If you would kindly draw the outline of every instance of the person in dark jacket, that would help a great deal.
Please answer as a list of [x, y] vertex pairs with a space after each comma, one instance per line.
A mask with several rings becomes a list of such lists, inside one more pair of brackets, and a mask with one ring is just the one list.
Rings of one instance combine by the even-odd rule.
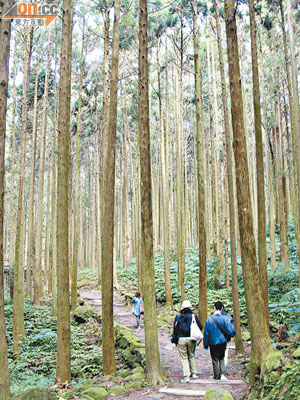
[[[192, 306], [189, 300], [184, 300], [181, 307], [181, 312], [175, 317], [173, 333], [171, 341], [175, 344], [179, 351], [179, 354], [183, 370], [184, 382], [190, 382], [190, 377], [194, 378], [198, 378], [197, 374], [195, 360], [195, 352], [196, 342], [190, 338], [190, 331], [192, 320], [193, 313], [192, 310]], [[198, 326], [201, 331], [202, 327], [197, 315], [195, 315], [195, 319]]]
[[222, 315], [223, 304], [218, 300], [214, 305], [215, 311], [213, 315], [208, 318], [205, 324], [204, 333], [204, 339], [203, 343], [206, 350], [210, 345], [210, 352], [212, 360], [213, 369], [214, 375], [214, 379], [219, 380], [227, 380], [224, 374], [225, 372], [225, 365], [224, 361], [225, 353], [227, 342], [226, 336], [231, 337], [235, 336], [235, 330], [229, 319], [227, 315]]

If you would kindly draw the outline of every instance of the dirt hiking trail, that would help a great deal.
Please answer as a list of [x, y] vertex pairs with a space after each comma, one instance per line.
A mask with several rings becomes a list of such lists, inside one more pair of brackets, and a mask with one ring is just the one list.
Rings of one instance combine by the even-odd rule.
[[[210, 389], [222, 388], [228, 390], [235, 400], [239, 400], [244, 398], [245, 393], [248, 393], [248, 386], [247, 382], [235, 382], [242, 380], [241, 375], [241, 369], [235, 361], [235, 354], [234, 349], [229, 348], [229, 363], [227, 367], [228, 375], [228, 381], [233, 380], [235, 384], [231, 384], [227, 381], [211, 381], [213, 377], [212, 367], [210, 355], [203, 348], [202, 344], [196, 348], [196, 355], [195, 355], [197, 371], [199, 379], [190, 381], [194, 383], [180, 383], [183, 378], [181, 364], [177, 348], [170, 342], [170, 334], [159, 328], [158, 333], [160, 356], [162, 368], [167, 374], [168, 378], [164, 385], [152, 387], [147, 387], [140, 390], [136, 390], [124, 395], [109, 395], [107, 399], [125, 399], [129, 400], [146, 399], [161, 399], [165, 400], [178, 399], [200, 399], [204, 397], [200, 395], [195, 395], [191, 397], [191, 393], [184, 394], [184, 390], [201, 392]], [[144, 328], [143, 321], [141, 321], [141, 329], [137, 331], [135, 317], [131, 314], [131, 310], [125, 303], [124, 298], [114, 292], [114, 314], [117, 318], [118, 323], [131, 328], [136, 336], [144, 343]], [[87, 290], [80, 290], [80, 296], [87, 302], [97, 309], [101, 309], [101, 294], [100, 290], [93, 289]], [[169, 393], [160, 393], [159, 390], [163, 388], [174, 389], [183, 391], [183, 395], [176, 395]], [[231, 345], [235, 344], [232, 341]]]

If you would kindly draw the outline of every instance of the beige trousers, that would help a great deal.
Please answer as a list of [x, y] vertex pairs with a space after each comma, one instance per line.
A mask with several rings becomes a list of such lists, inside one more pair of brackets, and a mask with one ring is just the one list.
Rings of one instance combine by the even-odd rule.
[[188, 378], [192, 374], [196, 374], [196, 367], [194, 354], [196, 342], [186, 338], [179, 338], [178, 342], [178, 346], [179, 354], [183, 370], [183, 372], [184, 378]]

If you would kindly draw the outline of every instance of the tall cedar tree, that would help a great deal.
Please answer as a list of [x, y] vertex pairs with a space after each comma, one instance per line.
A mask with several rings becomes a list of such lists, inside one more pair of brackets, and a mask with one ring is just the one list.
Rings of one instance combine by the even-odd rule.
[[142, 254], [143, 276], [143, 290], [145, 306], [145, 339], [146, 365], [148, 381], [151, 385], [158, 384], [162, 382], [158, 342], [158, 335], [156, 315], [155, 286], [153, 248], [153, 230], [152, 207], [151, 168], [150, 143], [149, 110], [148, 71], [147, 23], [147, 0], [140, 0], [139, 29], [139, 124], [140, 146], [141, 170], [141, 210], [142, 232]]
[[24, 270], [25, 220], [25, 208], [24, 204], [25, 182], [26, 154], [27, 132], [28, 106], [29, 79], [30, 75], [30, 67], [32, 51], [32, 45], [33, 31], [32, 27], [26, 28], [26, 41], [24, 44], [24, 71], [23, 82], [22, 105], [21, 139], [20, 164], [17, 213], [15, 251], [14, 276], [13, 301], [13, 346], [14, 356], [17, 360], [19, 357], [19, 343], [23, 340], [25, 335], [24, 314]]
[[271, 350], [269, 331], [264, 313], [256, 310], [264, 310], [264, 306], [259, 279], [257, 264], [253, 227], [252, 211], [250, 198], [249, 177], [247, 158], [247, 153], [245, 132], [243, 116], [243, 106], [241, 80], [239, 64], [236, 19], [235, 15], [236, 9], [236, 2], [224, 1], [227, 44], [228, 63], [230, 86], [232, 123], [234, 142], [234, 150], [236, 169], [236, 180], [241, 247], [242, 267], [247, 309], [251, 339], [250, 376], [250, 383], [254, 382], [256, 374], [260, 369], [264, 360]]
[[[293, 124], [295, 133], [293, 136], [293, 140], [294, 144], [297, 163], [297, 174], [298, 192], [298, 196], [300, 196], [300, 107], [299, 102], [298, 79], [296, 57], [295, 43], [293, 22], [292, 13], [292, 0], [287, 0], [287, 15], [288, 27], [290, 42], [290, 56], [291, 72], [292, 80], [291, 78], [292, 88], [292, 95], [291, 124]], [[300, 218], [300, 202], [298, 199], [298, 218]], [[299, 265], [299, 286], [300, 284], [300, 263]], [[298, 226], [300, 227], [300, 222], [298, 221]], [[298, 230], [300, 235], [300, 228]], [[300, 240], [298, 237], [298, 243]]]
[[102, 309], [103, 331], [102, 337], [103, 355], [103, 373], [106, 375], [114, 375], [116, 371], [114, 340], [113, 313], [113, 259], [115, 211], [115, 162], [116, 142], [117, 108], [117, 94], [118, 72], [119, 50], [120, 20], [120, 0], [116, 0], [114, 6], [113, 46], [112, 50], [110, 100], [109, 111], [109, 120], [107, 134], [107, 144], [105, 158], [104, 193], [104, 201], [102, 255]]
[[267, 323], [269, 323], [268, 294], [267, 262], [266, 243], [266, 222], [265, 199], [264, 176], [263, 150], [262, 131], [262, 123], [260, 97], [260, 90], [258, 66], [257, 43], [256, 26], [254, 4], [254, 0], [249, 0], [250, 22], [251, 47], [252, 69], [253, 91], [254, 122], [255, 126], [256, 161], [257, 191], [257, 204], [258, 210], [257, 214], [258, 220], [258, 248], [259, 274], [264, 304]]
[[199, 256], [199, 306], [198, 311], [200, 320], [203, 326], [207, 318], [207, 278], [206, 255], [206, 221], [205, 184], [203, 158], [204, 141], [203, 122], [201, 113], [202, 105], [201, 75], [200, 66], [199, 37], [199, 31], [197, 23], [198, 9], [198, 5], [197, 0], [193, 0], [193, 28], [194, 50], [194, 65], [196, 108], [196, 142], [197, 164], [198, 197], [199, 210], [198, 223]]
[[13, 1], [5, 0], [0, 2], [0, 80], [1, 78], [0, 87], [0, 363], [1, 367], [0, 378], [0, 400], [6, 400], [10, 399], [10, 384], [8, 367], [7, 348], [4, 314], [4, 299], [3, 262], [4, 258], [3, 253], [3, 238], [4, 196], [5, 160], [5, 146], [6, 124], [7, 98], [9, 71], [10, 40], [11, 36], [11, 20], [3, 20], [1, 17], [13, 6]]
[[215, 12], [216, 28], [218, 47], [220, 71], [223, 109], [226, 146], [227, 177], [228, 183], [229, 212], [230, 226], [230, 239], [231, 261], [232, 289], [233, 310], [235, 330], [236, 331], [235, 342], [236, 352], [240, 353], [244, 352], [241, 332], [239, 304], [237, 267], [237, 257], [235, 219], [234, 185], [234, 170], [232, 150], [232, 146], [229, 123], [228, 105], [226, 89], [225, 70], [224, 64], [223, 49], [221, 41], [221, 33], [219, 9], [218, 6], [217, 1], [214, 2], [215, 8]]
[[71, 380], [70, 355], [70, 318], [69, 295], [69, 240], [68, 236], [69, 224], [68, 216], [69, 200], [69, 152], [70, 130], [70, 105], [71, 81], [72, 30], [73, 0], [63, 0], [62, 36], [60, 62], [59, 104], [58, 117], [58, 170], [57, 199], [57, 319], [57, 356], [56, 379], [58, 383], [69, 383]]
[[79, 239], [79, 220], [80, 182], [80, 138], [81, 122], [82, 100], [83, 73], [84, 71], [84, 48], [85, 36], [84, 32], [85, 28], [85, 23], [83, 19], [82, 38], [81, 52], [80, 63], [80, 74], [78, 94], [78, 102], [77, 125], [75, 145], [75, 174], [73, 208], [74, 208], [73, 225], [73, 244], [72, 267], [71, 300], [71, 308], [73, 312], [77, 306], [77, 279], [78, 261]]

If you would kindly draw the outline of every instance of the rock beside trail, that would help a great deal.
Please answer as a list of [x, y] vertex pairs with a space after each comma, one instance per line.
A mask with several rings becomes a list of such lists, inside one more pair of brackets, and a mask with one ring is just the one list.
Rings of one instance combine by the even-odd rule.
[[207, 390], [203, 399], [204, 400], [234, 400], [231, 394], [227, 390], [220, 388], [216, 388], [218, 389]]
[[97, 400], [105, 398], [108, 394], [108, 393], [105, 388], [100, 387], [98, 388], [94, 387], [87, 390], [82, 393], [83, 395], [87, 395], [88, 396], [94, 400]]
[[124, 386], [117, 386], [119, 387], [115, 387], [110, 390], [109, 391], [110, 394], [118, 395], [122, 395], [127, 393], [128, 392], [128, 388], [127, 390]]
[[262, 375], [265, 376], [269, 375], [271, 372], [272, 371], [276, 370], [280, 367], [281, 363], [280, 362], [282, 357], [282, 353], [279, 351], [272, 351], [266, 358], [266, 359], [263, 365], [262, 371]]
[[12, 400], [58, 400], [58, 397], [49, 389], [45, 387], [38, 387], [36, 388], [30, 389], [20, 393], [13, 397]]
[[95, 316], [94, 310], [92, 306], [90, 305], [86, 305], [84, 306], [79, 306], [74, 310], [73, 315], [77, 323], [86, 323], [88, 319]]

